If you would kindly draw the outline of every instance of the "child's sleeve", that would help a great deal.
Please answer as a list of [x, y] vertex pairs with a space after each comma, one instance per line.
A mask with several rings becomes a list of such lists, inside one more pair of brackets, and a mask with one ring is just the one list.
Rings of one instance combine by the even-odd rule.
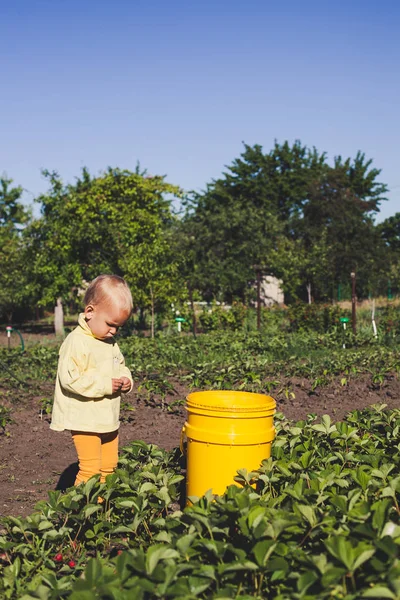
[[112, 394], [112, 380], [110, 376], [106, 377], [100, 374], [96, 368], [90, 365], [90, 358], [85, 350], [75, 343], [70, 343], [60, 354], [58, 370], [58, 375], [61, 387], [65, 390], [73, 393], [88, 399], [99, 398]]

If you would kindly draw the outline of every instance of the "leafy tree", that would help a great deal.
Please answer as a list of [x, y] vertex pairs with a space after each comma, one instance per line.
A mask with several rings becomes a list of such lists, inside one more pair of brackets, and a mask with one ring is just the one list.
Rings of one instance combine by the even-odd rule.
[[102, 272], [112, 272], [124, 276], [130, 284], [136, 304], [142, 308], [152, 307], [153, 315], [156, 306], [161, 306], [174, 291], [175, 273], [169, 248], [167, 231], [173, 220], [169, 196], [180, 193], [178, 188], [164, 181], [164, 177], [148, 177], [138, 172], [108, 168], [101, 176], [92, 178], [85, 168], [75, 184], [64, 185], [57, 173], [45, 172], [50, 184], [49, 192], [39, 197], [42, 215], [31, 227], [29, 231], [31, 250], [34, 255], [33, 280], [42, 305], [53, 304], [58, 297], [68, 297], [73, 286], [80, 286]]
[[291, 147], [286, 140], [282, 145], [275, 141], [274, 147], [268, 154], [264, 154], [261, 145], [249, 146], [245, 144], [244, 150], [239, 159], [235, 159], [225, 175], [225, 181], [231, 192], [247, 198], [251, 198], [255, 205], [268, 210], [277, 215], [280, 221], [284, 223], [286, 233], [290, 235], [292, 219], [303, 212], [304, 201], [307, 199], [310, 182], [314, 180], [324, 171], [326, 163], [326, 153], [319, 154], [315, 148], [309, 149], [297, 139]]
[[245, 299], [248, 287], [248, 282], [254, 279], [254, 266], [265, 262], [268, 252], [281, 232], [281, 228], [277, 218], [272, 212], [267, 212], [261, 207], [254, 204], [251, 199], [244, 196], [233, 197], [222, 182], [217, 182], [204, 198], [199, 198], [195, 214], [190, 217], [190, 224], [186, 225], [192, 245], [193, 262], [196, 266], [192, 279], [209, 299], [213, 297], [231, 300], [235, 297]]
[[282, 236], [273, 250], [270, 255], [271, 264], [274, 265], [274, 273], [278, 274], [282, 281], [282, 286], [287, 302], [305, 298], [310, 304], [315, 296], [315, 286], [320, 276], [326, 274], [328, 270], [328, 249], [326, 243], [326, 232], [323, 232], [320, 239], [313, 244], [307, 249], [305, 246], [302, 239]]
[[384, 243], [386, 248], [392, 251], [396, 252], [400, 251], [400, 213], [396, 213], [396, 214], [388, 218], [381, 223], [377, 225], [377, 229], [380, 236]]
[[27, 266], [24, 256], [24, 246], [21, 234], [21, 229], [29, 221], [30, 213], [21, 202], [22, 187], [12, 187], [12, 180], [2, 177], [0, 181], [0, 262], [1, 266], [0, 285], [0, 316], [11, 322], [16, 309], [26, 307], [28, 299], [26, 280]]
[[376, 227], [379, 239], [384, 248], [383, 255], [381, 262], [384, 266], [385, 277], [382, 286], [385, 294], [389, 279], [392, 285], [400, 290], [400, 213], [397, 213], [379, 224]]
[[198, 286], [207, 297], [219, 296], [230, 300], [235, 296], [245, 299], [249, 279], [254, 279], [254, 264], [262, 265], [270, 272], [283, 279], [285, 291], [292, 297], [303, 296], [307, 287], [309, 295], [318, 299], [330, 298], [337, 283], [347, 279], [352, 268], [363, 274], [365, 288], [371, 287], [374, 271], [371, 266], [376, 246], [373, 217], [384, 197], [386, 186], [376, 181], [380, 170], [374, 169], [362, 153], [358, 153], [354, 160], [337, 157], [332, 168], [327, 164], [325, 153], [319, 153], [314, 147], [311, 151], [297, 140], [293, 145], [276, 143], [270, 153], [264, 154], [261, 146], [245, 146], [244, 151], [219, 179], [208, 185], [204, 193], [193, 196], [182, 229], [188, 239], [192, 239], [191, 262], [198, 267], [193, 270], [193, 284]]
[[308, 197], [304, 204], [302, 218], [296, 225], [296, 236], [302, 239], [306, 253], [313, 253], [317, 245], [326, 257], [323, 264], [315, 257], [318, 262], [313, 277], [317, 298], [332, 298], [332, 290], [340, 283], [348, 280], [351, 271], [357, 271], [360, 292], [365, 294], [375, 283], [371, 266], [380, 251], [372, 215], [379, 210], [379, 206], [387, 187], [374, 181], [380, 172], [375, 169], [368, 170], [372, 161], [365, 161], [364, 155], [358, 153], [354, 161], [348, 159], [344, 161], [339, 157], [335, 159], [334, 167], [327, 166], [321, 176], [310, 185]]
[[13, 182], [14, 181], [3, 176], [0, 180], [0, 227], [8, 227], [15, 230], [19, 230], [29, 219], [30, 213], [20, 201], [22, 196], [23, 188], [19, 186], [15, 187], [11, 187]]
[[209, 298], [219, 297], [231, 300], [235, 297], [245, 300], [249, 290], [249, 281], [256, 279], [254, 265], [264, 266], [267, 272], [284, 277], [285, 288], [293, 290], [293, 278], [288, 279], [289, 272], [293, 273], [289, 263], [279, 257], [279, 248], [287, 247], [293, 237], [292, 225], [299, 215], [312, 178], [316, 178], [323, 168], [325, 157], [314, 150], [309, 150], [298, 141], [292, 145], [275, 143], [273, 150], [268, 154], [264, 154], [260, 145], [251, 146], [245, 145], [243, 153], [235, 160], [222, 177], [208, 185], [204, 193], [193, 196], [185, 220], [185, 229], [193, 240], [192, 249], [193, 261], [197, 268], [192, 282]]

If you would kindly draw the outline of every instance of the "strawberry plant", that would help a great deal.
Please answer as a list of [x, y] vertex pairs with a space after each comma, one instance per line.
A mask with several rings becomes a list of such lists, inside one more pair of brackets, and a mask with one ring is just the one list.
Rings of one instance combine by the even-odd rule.
[[350, 413], [345, 421], [334, 423], [327, 414], [318, 421], [313, 414], [303, 421], [289, 422], [280, 415], [276, 416], [277, 437], [272, 447], [272, 456], [254, 472], [238, 471], [237, 486], [231, 485], [223, 496], [213, 497], [210, 492], [184, 508], [182, 458], [179, 451], [167, 452], [143, 443], [132, 443], [123, 450], [118, 470], [101, 485], [97, 477], [66, 493], [50, 492], [48, 501], [39, 503], [34, 514], [24, 519], [12, 517], [3, 519], [0, 540], [0, 596], [8, 599], [57, 598], [81, 599], [118, 598], [273, 598], [284, 600], [341, 598], [351, 600], [362, 598], [398, 598], [400, 594], [400, 568], [398, 564], [400, 549], [400, 446], [399, 442], [400, 410], [387, 410], [382, 404], [371, 409]]

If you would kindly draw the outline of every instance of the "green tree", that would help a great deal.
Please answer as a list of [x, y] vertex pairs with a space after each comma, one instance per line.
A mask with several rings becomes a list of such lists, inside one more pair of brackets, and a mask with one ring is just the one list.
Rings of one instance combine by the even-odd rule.
[[141, 308], [152, 307], [153, 315], [156, 306], [160, 307], [174, 290], [172, 259], [169, 249], [168, 231], [174, 219], [171, 210], [171, 197], [180, 193], [178, 188], [166, 182], [163, 177], [146, 177], [144, 173], [108, 168], [101, 176], [92, 178], [85, 168], [74, 185], [64, 185], [57, 173], [45, 172], [50, 184], [49, 192], [39, 197], [42, 216], [30, 226], [30, 248], [34, 257], [33, 278], [35, 289], [43, 305], [54, 304], [58, 297], [68, 298], [72, 288], [90, 280], [102, 272], [111, 272], [124, 276], [130, 284], [135, 302]]
[[389, 279], [394, 288], [400, 289], [400, 212], [386, 219], [376, 227], [380, 242], [384, 248], [381, 261], [382, 271], [381, 293], [386, 294]]
[[23, 226], [27, 224], [30, 217], [30, 211], [21, 203], [22, 190], [20, 186], [12, 187], [13, 180], [2, 177], [0, 181], [0, 262], [1, 266], [0, 283], [0, 312], [1, 318], [6, 318], [8, 322], [12, 321], [14, 313], [18, 309], [27, 308], [28, 301], [27, 272], [28, 266], [25, 260], [23, 239], [21, 233]]
[[[371, 161], [365, 161], [365, 156], [359, 152], [353, 161], [336, 158], [333, 168], [327, 165], [320, 177], [310, 185], [308, 197], [304, 203], [302, 217], [295, 226], [296, 237], [301, 238], [306, 254], [315, 254], [315, 247], [319, 248], [325, 259], [323, 263], [317, 262], [313, 277], [313, 281], [317, 299], [331, 299], [333, 290], [339, 283], [348, 281], [351, 271], [356, 271], [359, 293], [365, 294], [376, 285], [376, 270], [370, 267], [379, 259], [379, 245], [373, 219], [386, 192], [386, 186], [375, 181], [380, 172], [375, 169], [370, 169]], [[319, 261], [317, 253], [314, 260]]]
[[3, 176], [0, 180], [0, 227], [8, 227], [19, 231], [23, 225], [29, 220], [30, 214], [29, 210], [21, 203], [21, 199], [23, 191], [22, 186], [12, 187], [13, 181]]
[[265, 263], [268, 253], [281, 233], [282, 228], [276, 215], [253, 202], [251, 198], [241, 195], [233, 194], [223, 181], [217, 181], [202, 198], [198, 197], [194, 213], [187, 216], [184, 230], [187, 234], [186, 242], [190, 251], [192, 270], [192, 275], [188, 274], [189, 280], [209, 299], [213, 298], [231, 300], [236, 297], [244, 300], [248, 291], [248, 283], [255, 278], [254, 266]]
[[304, 298], [310, 303], [315, 299], [315, 293], [316, 285], [320, 277], [325, 275], [328, 271], [329, 267], [328, 260], [328, 250], [326, 242], [326, 232], [323, 232], [319, 240], [307, 248], [301, 238], [295, 238], [283, 236], [279, 239], [277, 244], [270, 255], [270, 261], [274, 269], [274, 273], [277, 273], [282, 281], [282, 286], [285, 296], [287, 302]]
[[378, 233], [384, 243], [386, 248], [394, 252], [398, 253], [400, 250], [400, 213], [396, 213], [396, 214], [388, 218], [379, 224], [377, 226]]
[[361, 152], [353, 159], [336, 158], [333, 167], [327, 164], [326, 154], [305, 147], [297, 140], [293, 145], [276, 143], [269, 154], [264, 154], [261, 146], [245, 146], [244, 151], [219, 179], [208, 185], [204, 193], [193, 196], [182, 229], [188, 239], [192, 239], [191, 262], [198, 267], [193, 270], [193, 283], [208, 297], [218, 297], [230, 300], [236, 295], [244, 300], [250, 279], [254, 279], [254, 264], [262, 265], [271, 273], [282, 279], [285, 291], [292, 297], [304, 296], [305, 292], [317, 299], [330, 298], [337, 283], [348, 278], [350, 270], [354, 269], [363, 274], [364, 288], [371, 287], [376, 272], [370, 267], [374, 257], [376, 237], [373, 220], [386, 191], [386, 186], [378, 182], [379, 170], [375, 169]]
[[290, 235], [293, 219], [302, 214], [309, 188], [311, 182], [319, 177], [326, 167], [326, 153], [320, 154], [315, 148], [309, 149], [297, 140], [291, 145], [286, 141], [280, 145], [276, 140], [273, 149], [265, 155], [261, 145], [249, 146], [245, 144], [244, 151], [239, 158], [235, 159], [225, 174], [225, 183], [233, 194], [247, 198], [251, 198], [254, 205], [269, 211], [278, 217], [285, 227], [285, 233]]
[[199, 288], [207, 298], [218, 297], [230, 300], [234, 297], [245, 299], [249, 289], [248, 283], [255, 278], [254, 265], [266, 266], [268, 270], [277, 271], [278, 267], [270, 262], [283, 236], [290, 236], [292, 220], [300, 213], [311, 178], [320, 172], [325, 158], [314, 149], [309, 150], [297, 140], [292, 147], [286, 142], [282, 145], [276, 143], [270, 154], [264, 154], [260, 145], [251, 146], [245, 145], [243, 153], [235, 160], [221, 178], [209, 184], [203, 194], [195, 194], [191, 199], [182, 229], [191, 243], [192, 263], [198, 267], [193, 270], [193, 285]]

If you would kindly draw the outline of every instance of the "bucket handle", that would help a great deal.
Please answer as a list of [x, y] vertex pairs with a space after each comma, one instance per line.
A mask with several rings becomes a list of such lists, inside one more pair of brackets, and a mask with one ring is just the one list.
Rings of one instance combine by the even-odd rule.
[[182, 454], [185, 454], [184, 445], [184, 440], [186, 436], [186, 431], [185, 424], [182, 428], [180, 436], [180, 445], [179, 443], [180, 450]]

